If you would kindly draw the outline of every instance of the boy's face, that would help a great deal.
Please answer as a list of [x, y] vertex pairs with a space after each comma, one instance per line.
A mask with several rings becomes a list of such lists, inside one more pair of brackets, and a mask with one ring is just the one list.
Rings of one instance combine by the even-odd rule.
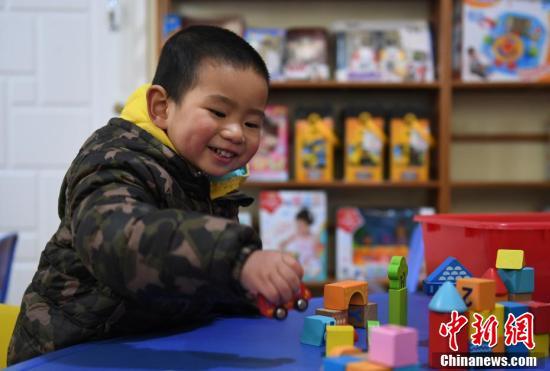
[[[268, 87], [264, 78], [252, 69], [237, 69], [219, 64], [205, 62], [200, 66], [197, 84], [184, 95], [178, 105], [169, 98], [166, 102], [166, 112], [164, 116], [151, 117], [154, 123], [166, 132], [179, 154], [206, 173], [213, 176], [221, 176], [246, 164], [258, 150], [264, 117], [264, 109], [267, 101]], [[147, 104], [154, 104], [149, 109], [150, 113], [155, 110], [154, 103], [149, 96]]]

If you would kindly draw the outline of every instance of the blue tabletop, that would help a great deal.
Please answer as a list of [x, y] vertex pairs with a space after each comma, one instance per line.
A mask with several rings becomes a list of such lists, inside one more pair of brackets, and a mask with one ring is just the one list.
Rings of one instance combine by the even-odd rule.
[[[169, 370], [182, 369], [205, 370], [235, 370], [258, 369], [281, 370], [320, 370], [324, 354], [325, 348], [301, 344], [300, 339], [304, 316], [314, 314], [316, 308], [322, 307], [322, 298], [313, 298], [306, 313], [291, 311], [285, 322], [260, 317], [250, 318], [221, 318], [203, 327], [184, 332], [157, 334], [140, 337], [114, 339], [74, 346], [20, 363], [7, 369], [10, 370], [120, 370]], [[428, 303], [430, 298], [420, 294], [409, 295], [409, 325], [419, 329], [419, 355], [421, 364], [426, 368], [428, 353]], [[387, 323], [387, 294], [370, 294], [369, 301], [378, 303], [380, 323]], [[365, 344], [365, 331], [359, 330], [360, 344]]]

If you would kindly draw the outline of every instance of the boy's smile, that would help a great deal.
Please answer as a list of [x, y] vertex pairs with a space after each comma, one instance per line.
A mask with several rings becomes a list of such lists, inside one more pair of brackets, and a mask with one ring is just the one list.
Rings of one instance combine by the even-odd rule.
[[164, 106], [165, 114], [161, 103], [156, 110], [156, 89], [165, 90], [158, 86], [150, 88], [149, 99], [151, 118], [156, 125], [165, 131], [179, 154], [206, 173], [213, 176], [221, 176], [245, 165], [257, 151], [260, 141], [260, 136], [264, 118], [263, 111], [267, 102], [268, 86], [264, 78], [251, 68], [240, 69], [218, 63], [203, 61], [196, 84], [184, 94], [178, 105], [171, 99], [166, 100]]

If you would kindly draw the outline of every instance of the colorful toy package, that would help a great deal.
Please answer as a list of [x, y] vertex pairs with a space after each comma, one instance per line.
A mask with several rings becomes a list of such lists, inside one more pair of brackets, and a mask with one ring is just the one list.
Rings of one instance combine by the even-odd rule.
[[313, 28], [291, 28], [287, 30], [285, 50], [284, 76], [288, 79], [309, 80], [327, 80], [330, 74], [328, 58], [328, 38], [327, 31], [323, 28], [311, 27]]
[[266, 117], [262, 131], [262, 136], [260, 146], [258, 151], [249, 164], [250, 172], [249, 180], [256, 181], [284, 181], [288, 180], [288, 110], [286, 106], [278, 105], [270, 105], [265, 108]]
[[384, 132], [384, 119], [381, 117], [373, 117], [369, 112], [361, 112], [358, 117], [346, 117], [345, 126], [345, 180], [354, 181], [382, 181], [384, 172], [384, 144], [386, 141], [386, 136]]
[[412, 218], [418, 213], [427, 214], [434, 213], [432, 208], [402, 208], [398, 209], [390, 208], [364, 208], [346, 207], [337, 209], [336, 219], [337, 224], [336, 235], [336, 280], [350, 279], [363, 280], [369, 280], [369, 290], [371, 290], [371, 281], [374, 288], [387, 278], [387, 269], [392, 256], [400, 255], [407, 256], [408, 252], [408, 246], [413, 230], [416, 225]]
[[429, 151], [430, 147], [433, 143], [433, 139], [430, 132], [430, 122], [426, 119], [419, 119], [413, 114], [409, 113], [402, 118], [392, 118], [390, 124], [390, 144], [391, 148], [390, 153], [390, 179], [393, 181], [428, 181], [429, 177], [429, 163], [430, 165]]
[[266, 64], [272, 81], [282, 80], [283, 76], [282, 72], [285, 41], [285, 30], [278, 28], [248, 28], [245, 32], [245, 38], [258, 52], [262, 57]]
[[465, 0], [463, 4], [462, 19], [463, 28], [462, 35], [461, 68], [462, 81], [550, 81], [550, 2], [546, 0]]
[[392, 21], [388, 22], [364, 21], [341, 21], [335, 23], [332, 27], [336, 35], [336, 81], [413, 81], [426, 82], [434, 80], [433, 54], [431, 39], [428, 25], [426, 21]]
[[327, 216], [327, 202], [325, 193], [317, 191], [261, 191], [260, 196], [260, 231], [264, 249], [276, 249], [293, 254], [300, 262], [304, 270], [304, 282], [323, 281], [327, 279], [327, 234], [326, 230]]
[[306, 119], [297, 119], [295, 126], [295, 179], [298, 181], [329, 181], [333, 180], [334, 158], [334, 147], [338, 144], [338, 140], [333, 131], [334, 124], [332, 118], [328, 116], [322, 117], [316, 113], [310, 113]]

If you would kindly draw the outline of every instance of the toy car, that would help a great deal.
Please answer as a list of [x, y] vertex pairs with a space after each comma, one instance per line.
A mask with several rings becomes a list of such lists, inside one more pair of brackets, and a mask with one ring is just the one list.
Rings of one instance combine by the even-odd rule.
[[301, 284], [299, 292], [296, 293], [293, 298], [286, 303], [277, 306], [268, 301], [263, 295], [259, 294], [257, 300], [257, 306], [261, 314], [267, 317], [279, 320], [283, 320], [287, 317], [289, 309], [295, 309], [301, 312], [305, 311], [308, 307], [308, 301], [312, 296], [308, 288]]

